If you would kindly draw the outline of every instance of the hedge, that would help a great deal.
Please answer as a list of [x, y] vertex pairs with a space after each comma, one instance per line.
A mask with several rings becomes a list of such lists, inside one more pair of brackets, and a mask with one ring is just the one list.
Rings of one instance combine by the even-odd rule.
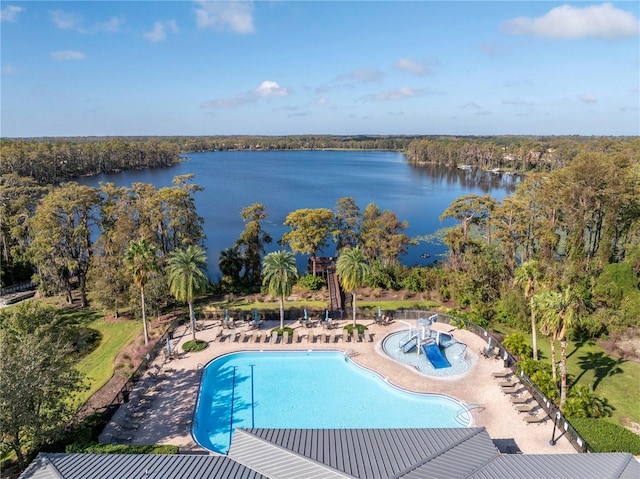
[[65, 452], [70, 453], [88, 453], [111, 454], [179, 454], [179, 447], [174, 445], [137, 445], [115, 444], [107, 444], [91, 443], [89, 444], [73, 444], [68, 446]]
[[570, 417], [569, 420], [578, 433], [586, 440], [593, 452], [629, 452], [635, 455], [640, 455], [640, 435], [635, 434], [622, 426], [602, 419]]

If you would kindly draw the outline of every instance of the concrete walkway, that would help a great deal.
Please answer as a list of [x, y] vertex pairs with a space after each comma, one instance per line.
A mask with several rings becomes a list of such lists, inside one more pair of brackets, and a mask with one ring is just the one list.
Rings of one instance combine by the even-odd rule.
[[[538, 424], [528, 424], [524, 422], [525, 413], [518, 413], [509, 395], [503, 393], [499, 384], [501, 380], [493, 377], [492, 373], [504, 370], [502, 361], [480, 357], [478, 353], [487, 344], [470, 331], [453, 329], [451, 325], [437, 323], [432, 328], [451, 332], [455, 338], [468, 345], [467, 360], [471, 362], [471, 370], [458, 376], [443, 378], [429, 377], [388, 357], [382, 350], [382, 339], [391, 332], [408, 328], [398, 321], [386, 326], [376, 324], [371, 320], [361, 320], [360, 323], [368, 326], [373, 338], [372, 342], [355, 342], [343, 340], [336, 343], [314, 342], [310, 344], [304, 336], [301, 341], [287, 344], [264, 342], [271, 328], [278, 326], [277, 322], [264, 322], [261, 329], [252, 331], [252, 338], [245, 337], [248, 326], [242, 325], [233, 330], [220, 328], [219, 321], [207, 321], [204, 328], [197, 332], [197, 338], [208, 341], [210, 347], [197, 353], [183, 353], [177, 358], [165, 362], [161, 354], [133, 393], [130, 401], [120, 407], [100, 437], [101, 443], [118, 442], [134, 444], [168, 444], [180, 446], [181, 451], [200, 451], [191, 434], [191, 421], [198, 392], [201, 368], [214, 358], [230, 352], [248, 350], [351, 350], [357, 354], [351, 358], [357, 363], [376, 371], [393, 384], [412, 391], [440, 393], [454, 397], [468, 404], [479, 404], [483, 409], [473, 409], [473, 426], [484, 426], [496, 443], [515, 446], [525, 454], [576, 453], [572, 445], [562, 436], [554, 446], [549, 445], [553, 430], [553, 420]], [[170, 347], [175, 351], [182, 351], [181, 345], [192, 338], [191, 332], [182, 327], [176, 331]], [[287, 325], [296, 329], [297, 334], [324, 334], [322, 327], [306, 328], [297, 323]], [[260, 342], [255, 342], [256, 333], [260, 333]]]

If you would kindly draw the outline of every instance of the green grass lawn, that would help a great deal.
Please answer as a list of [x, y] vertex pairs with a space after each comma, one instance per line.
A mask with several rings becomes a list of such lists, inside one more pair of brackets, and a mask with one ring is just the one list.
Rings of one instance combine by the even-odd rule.
[[76, 399], [78, 406], [82, 405], [93, 394], [109, 381], [113, 373], [115, 360], [118, 353], [142, 332], [142, 322], [129, 320], [119, 321], [107, 321], [100, 315], [85, 323], [86, 327], [96, 330], [100, 333], [101, 339], [98, 347], [78, 361], [75, 368], [86, 377], [85, 381], [89, 388], [81, 392]]
[[[593, 386], [595, 391], [600, 397], [605, 398], [614, 409], [609, 420], [620, 424], [622, 419], [626, 417], [637, 423], [640, 423], [640, 409], [639, 405], [640, 393], [639, 389], [640, 379], [640, 363], [618, 359], [611, 357], [593, 341], [580, 342], [568, 341], [567, 350], [567, 368], [570, 375], [577, 384], [585, 384]], [[538, 350], [542, 361], [550, 361], [551, 349], [548, 338], [538, 334]], [[514, 332], [505, 327], [497, 326], [501, 333], [508, 334]], [[556, 360], [560, 361], [560, 343], [556, 342]], [[525, 336], [531, 344], [531, 335], [525, 335]]]

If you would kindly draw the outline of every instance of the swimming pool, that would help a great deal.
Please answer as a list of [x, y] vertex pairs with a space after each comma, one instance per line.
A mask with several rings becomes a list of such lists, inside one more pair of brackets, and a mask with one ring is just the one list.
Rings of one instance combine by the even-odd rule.
[[455, 399], [442, 395], [413, 393], [390, 385], [379, 375], [357, 365], [339, 351], [305, 351], [285, 352], [261, 351], [232, 353], [214, 360], [204, 368], [200, 392], [194, 417], [193, 436], [202, 447], [223, 454], [227, 453], [234, 428], [339, 428], [386, 428], [469, 427], [469, 417], [463, 404]]

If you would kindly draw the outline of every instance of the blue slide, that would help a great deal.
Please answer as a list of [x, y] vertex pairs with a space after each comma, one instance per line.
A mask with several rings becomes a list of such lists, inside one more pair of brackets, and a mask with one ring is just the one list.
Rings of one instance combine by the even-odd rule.
[[425, 355], [436, 369], [446, 368], [452, 366], [440, 350], [437, 344], [434, 342], [422, 346], [422, 349]]

